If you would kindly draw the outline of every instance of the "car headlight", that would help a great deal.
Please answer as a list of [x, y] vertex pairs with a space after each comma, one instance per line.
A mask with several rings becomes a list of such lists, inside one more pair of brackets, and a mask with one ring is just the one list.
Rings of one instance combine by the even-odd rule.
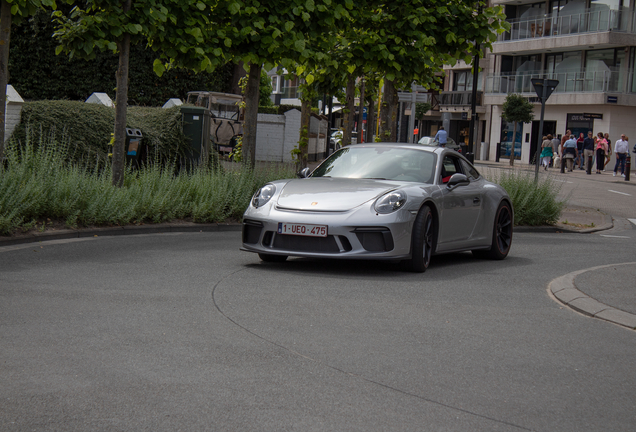
[[274, 194], [276, 190], [275, 186], [271, 184], [268, 184], [257, 190], [252, 199], [252, 205], [257, 208], [258, 208], [266, 204], [271, 198]]
[[376, 202], [374, 206], [375, 211], [380, 214], [386, 214], [391, 213], [398, 210], [399, 208], [403, 207], [406, 202], [407, 198], [405, 193], [401, 191], [392, 191], [379, 198]]

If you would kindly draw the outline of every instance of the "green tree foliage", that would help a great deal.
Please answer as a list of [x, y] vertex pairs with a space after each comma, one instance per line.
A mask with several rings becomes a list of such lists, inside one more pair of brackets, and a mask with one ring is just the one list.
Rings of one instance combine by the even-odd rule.
[[[250, 164], [255, 163], [256, 133], [260, 70], [264, 63], [269, 70], [275, 64], [283, 67], [290, 71], [296, 70], [296, 66], [321, 61], [326, 57], [327, 46], [323, 41], [332, 41], [331, 48], [333, 48], [339, 20], [346, 18], [354, 7], [353, 0], [270, 0], [266, 1], [252, 0], [219, 0], [215, 16], [219, 19], [216, 35], [223, 40], [223, 45], [217, 48], [217, 55], [224, 54], [236, 61], [242, 61], [249, 66], [248, 82], [246, 90], [246, 107], [243, 146], [244, 155]], [[304, 77], [309, 85], [313, 82], [314, 77], [310, 73]]]
[[513, 137], [510, 158], [510, 166], [514, 166], [514, 149], [516, 140], [517, 126], [517, 122], [526, 123], [531, 123], [534, 117], [533, 111], [534, 107], [526, 98], [519, 94], [508, 94], [502, 108], [502, 118], [508, 122], [513, 122]]
[[[85, 100], [94, 92], [105, 92], [114, 100], [116, 84], [115, 73], [117, 69], [118, 56], [109, 51], [95, 53], [95, 58], [89, 61], [78, 58], [69, 59], [65, 56], [55, 55], [56, 40], [51, 37], [54, 31], [54, 25], [50, 19], [50, 12], [42, 11], [13, 27], [9, 65], [11, 84], [25, 100]], [[170, 98], [179, 98], [185, 100], [188, 91], [202, 90], [224, 92], [229, 92], [232, 73], [232, 66], [228, 64], [211, 73], [205, 72], [198, 73], [182, 68], [174, 68], [167, 71], [160, 77], [153, 72], [153, 64], [156, 54], [142, 42], [131, 47], [130, 66], [129, 105], [152, 106], [161, 106]]]
[[216, 27], [210, 22], [211, 10], [207, 4], [197, 0], [128, 0], [121, 2], [113, 2], [106, 0], [87, 0], [82, 7], [75, 6], [67, 17], [59, 11], [55, 13], [57, 29], [54, 35], [60, 43], [55, 53], [67, 52], [71, 58], [75, 56], [94, 60], [96, 51], [110, 51], [119, 53], [119, 66], [116, 74], [117, 80], [115, 126], [115, 139], [113, 149], [112, 181], [115, 186], [123, 186], [125, 156], [124, 154], [126, 115], [128, 96], [130, 46], [139, 43], [146, 43], [159, 55], [153, 66], [156, 73], [161, 76], [166, 70], [166, 60], [171, 65], [181, 66], [196, 71], [211, 70], [225, 62], [214, 48], [221, 42], [217, 35], [211, 30]]
[[16, 24], [20, 22], [25, 18], [35, 14], [40, 9], [46, 7], [55, 8], [56, 4], [54, 0], [0, 0], [0, 161], [2, 161], [4, 156], [4, 140], [6, 101], [6, 89], [9, 78], [8, 66], [10, 50], [10, 44], [12, 24]]
[[384, 83], [385, 90], [381, 107], [381, 126], [380, 137], [384, 140], [396, 140], [395, 119], [397, 112], [397, 89], [407, 87], [414, 81], [428, 88], [436, 88], [442, 79], [435, 75], [446, 64], [454, 65], [460, 59], [469, 64], [475, 54], [483, 55], [482, 51], [476, 49], [476, 44], [488, 48], [507, 27], [501, 6], [487, 8], [484, 1], [476, 3], [472, 0], [369, 0], [368, 7], [356, 4], [361, 11], [356, 17], [355, 23], [350, 32], [346, 33], [342, 46], [346, 48], [347, 64], [359, 74], [368, 70], [379, 73], [385, 78]]

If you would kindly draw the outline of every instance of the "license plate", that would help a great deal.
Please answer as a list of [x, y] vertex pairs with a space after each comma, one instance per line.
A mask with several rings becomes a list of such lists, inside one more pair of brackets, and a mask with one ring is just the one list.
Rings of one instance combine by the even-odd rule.
[[278, 223], [278, 234], [297, 235], [302, 236], [323, 237], [327, 237], [327, 226], [319, 225], [296, 224], [286, 223]]

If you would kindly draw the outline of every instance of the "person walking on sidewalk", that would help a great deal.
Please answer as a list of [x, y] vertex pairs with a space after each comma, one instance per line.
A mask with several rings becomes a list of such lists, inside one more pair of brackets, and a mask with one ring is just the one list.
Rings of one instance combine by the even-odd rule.
[[591, 165], [591, 159], [594, 156], [595, 142], [592, 131], [589, 131], [587, 137], [584, 141], [583, 147], [585, 166], [591, 175]]
[[629, 151], [629, 145], [627, 140], [625, 134], [621, 134], [621, 139], [616, 141], [615, 146], [616, 161], [614, 169], [613, 176], [616, 176], [619, 165], [620, 166], [621, 174], [624, 178], [625, 174], [625, 170], [626, 158]]
[[611, 141], [608, 133], [604, 133], [604, 137], [607, 142], [607, 150], [606, 152], [604, 166], [603, 171], [607, 171], [605, 169], [606, 166], [610, 161], [612, 153], [611, 145]]
[[607, 151], [607, 142], [604, 137], [602, 132], [597, 133], [596, 148], [596, 162], [597, 166], [596, 171], [597, 174], [602, 174], [603, 169], [605, 164], [605, 155]]
[[541, 145], [542, 149], [540, 156], [541, 160], [541, 164], [543, 165], [545, 171], [550, 166], [551, 160], [553, 156], [552, 139], [553, 138], [551, 134], [547, 134], [549, 135], [543, 137], [543, 140]]
[[561, 158], [560, 157], [559, 152], [559, 148], [561, 140], [560, 134], [559, 136], [555, 136], [552, 140], [553, 154], [552, 165], [550, 166], [555, 166], [557, 157]]
[[575, 136], [571, 134], [569, 139], [564, 143], [563, 148], [563, 158], [561, 163], [567, 163], [568, 172], [572, 172], [575, 158], [578, 154], [576, 140]]
[[577, 140], [577, 148], [578, 154], [577, 159], [574, 161], [575, 169], [578, 164], [580, 170], [583, 170], [583, 144], [585, 139], [584, 135], [585, 134], [581, 132], [578, 139]]

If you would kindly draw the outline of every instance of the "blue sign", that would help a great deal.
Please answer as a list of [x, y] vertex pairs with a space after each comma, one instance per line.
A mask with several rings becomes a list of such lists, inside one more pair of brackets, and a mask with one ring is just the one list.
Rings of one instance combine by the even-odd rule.
[[617, 103], [618, 99], [618, 97], [616, 96], [607, 96], [607, 103]]

